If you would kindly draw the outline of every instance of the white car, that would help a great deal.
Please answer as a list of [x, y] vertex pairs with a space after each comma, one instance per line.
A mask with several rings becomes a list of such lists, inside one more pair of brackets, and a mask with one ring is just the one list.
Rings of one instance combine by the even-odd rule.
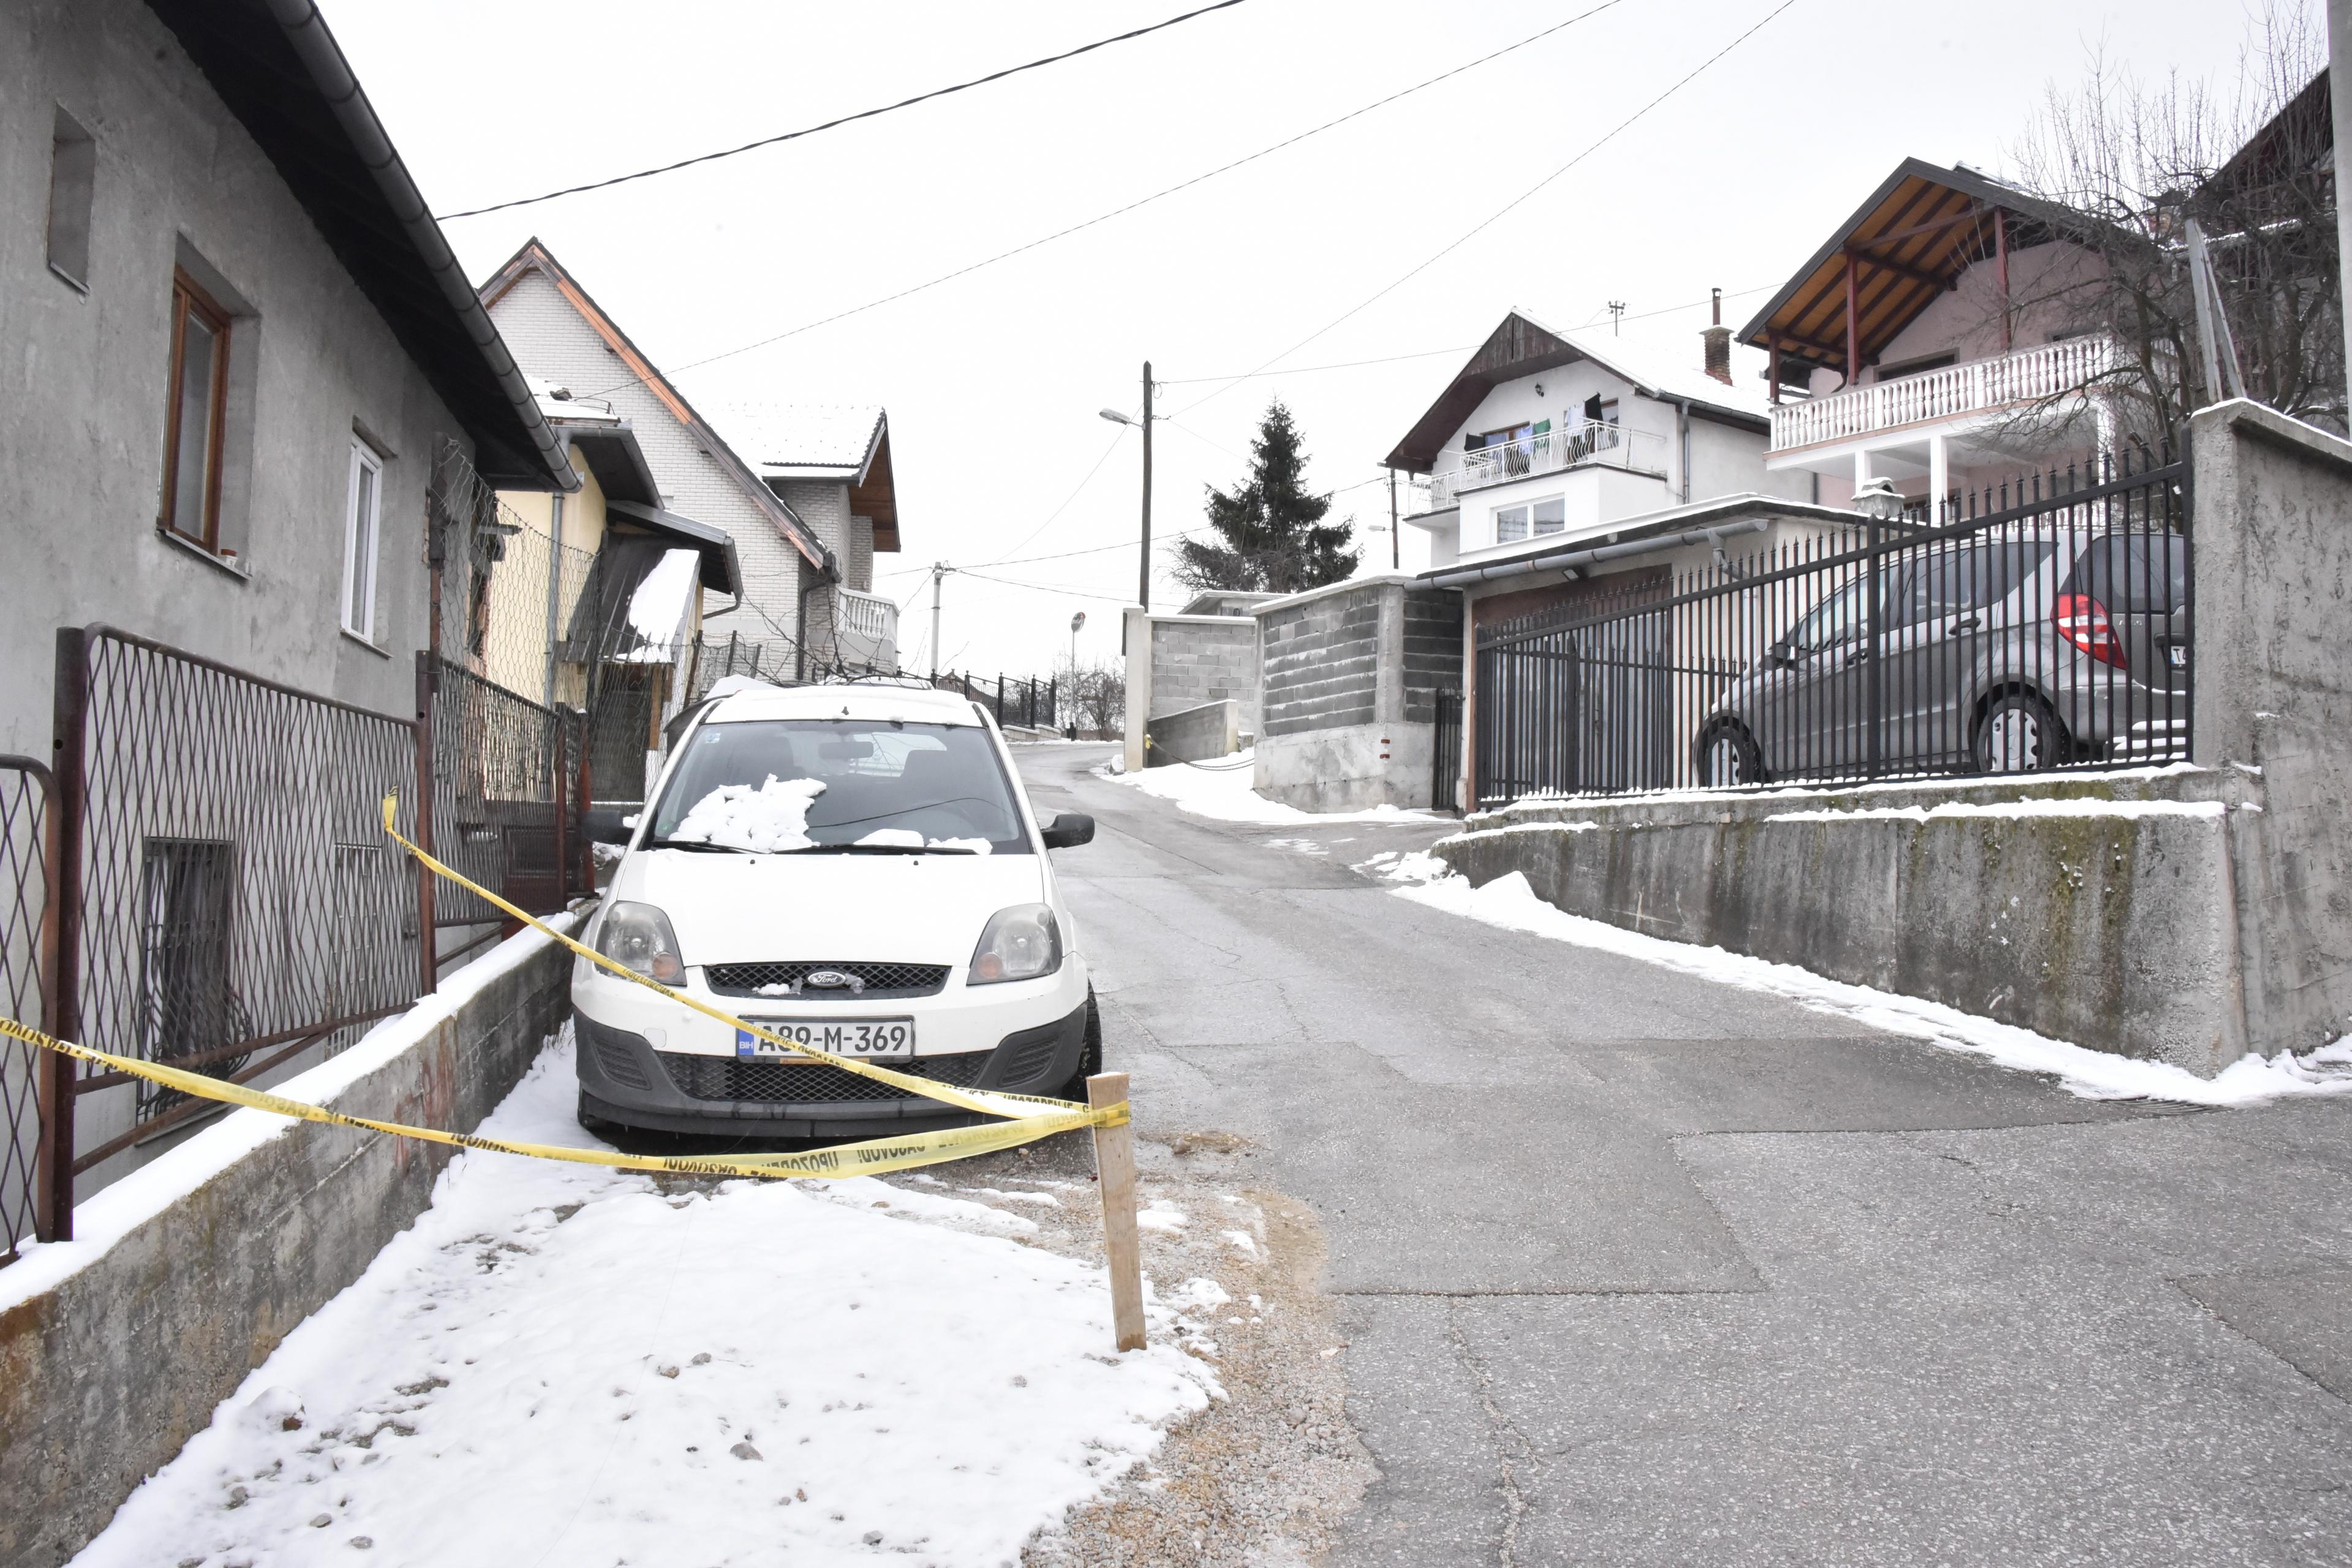
[[[1040, 827], [995, 724], [971, 700], [925, 688], [847, 684], [744, 689], [707, 703], [681, 733], [649, 801], [636, 816], [592, 825], [592, 834], [628, 846], [583, 939], [598, 952], [667, 985], [822, 1051], [874, 1061], [947, 1084], [1084, 1099], [1083, 1078], [1101, 1068], [1101, 1035], [1086, 963], [1045, 850], [1090, 841], [1093, 819], [1068, 813]], [[580, 960], [572, 981], [583, 1125], [797, 1138], [866, 1137], [982, 1119], [782, 1049]]]

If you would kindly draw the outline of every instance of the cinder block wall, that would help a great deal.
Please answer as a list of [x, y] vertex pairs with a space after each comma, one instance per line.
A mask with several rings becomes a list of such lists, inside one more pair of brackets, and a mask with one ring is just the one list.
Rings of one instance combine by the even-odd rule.
[[1265, 689], [1262, 697], [1264, 733], [1272, 736], [1374, 722], [1379, 679], [1381, 584], [1370, 584], [1265, 611], [1257, 616], [1264, 641]]
[[1151, 675], [1148, 719], [1155, 719], [1213, 702], [1233, 700], [1238, 705], [1240, 728], [1244, 731], [1255, 731], [1260, 717], [1257, 623], [1247, 617], [1214, 616], [1211, 617], [1154, 617], [1151, 624]]
[[1460, 595], [1392, 575], [1361, 579], [1264, 605], [1256, 612], [1264, 645], [1263, 726], [1255, 785], [1262, 794], [1306, 810], [1354, 810], [1374, 805], [1426, 806], [1432, 801], [1436, 691], [1460, 685]]

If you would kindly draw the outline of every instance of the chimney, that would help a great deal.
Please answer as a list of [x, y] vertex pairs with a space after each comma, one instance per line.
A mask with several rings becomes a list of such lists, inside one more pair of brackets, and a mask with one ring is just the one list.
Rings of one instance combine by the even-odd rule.
[[1730, 363], [1730, 331], [1721, 323], [1721, 289], [1712, 289], [1713, 323], [1703, 331], [1706, 374], [1728, 385], [1733, 383]]

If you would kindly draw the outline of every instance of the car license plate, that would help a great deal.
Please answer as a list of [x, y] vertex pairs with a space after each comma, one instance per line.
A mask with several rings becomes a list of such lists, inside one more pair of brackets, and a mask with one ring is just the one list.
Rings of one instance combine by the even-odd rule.
[[[790, 1039], [811, 1049], [839, 1056], [877, 1060], [902, 1060], [913, 1057], [915, 1034], [912, 1018], [812, 1020], [760, 1018], [750, 1020], [769, 1033]], [[738, 1058], [749, 1059], [785, 1058], [793, 1055], [783, 1047], [740, 1028], [735, 1037]]]
[[2166, 650], [2168, 660], [2171, 668], [2178, 669], [2185, 669], [2189, 663], [2189, 650], [2187, 645], [2179, 643], [2174, 643], [2168, 646]]

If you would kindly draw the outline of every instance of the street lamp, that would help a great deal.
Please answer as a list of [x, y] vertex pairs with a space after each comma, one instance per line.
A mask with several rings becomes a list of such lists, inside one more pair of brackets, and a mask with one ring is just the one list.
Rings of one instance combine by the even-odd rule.
[[1149, 611], [1151, 563], [1150, 514], [1152, 462], [1152, 426], [1156, 418], [1152, 412], [1152, 383], [1149, 361], [1142, 365], [1143, 400], [1141, 420], [1133, 419], [1119, 411], [1106, 407], [1099, 411], [1100, 417], [1123, 426], [1139, 425], [1142, 433], [1141, 556], [1139, 566], [1139, 599], [1143, 610]]
[[1072, 635], [1070, 666], [1074, 679], [1076, 672], [1076, 637], [1087, 618], [1085, 611], [1081, 610], [1074, 614], [1070, 624], [1071, 637]]

